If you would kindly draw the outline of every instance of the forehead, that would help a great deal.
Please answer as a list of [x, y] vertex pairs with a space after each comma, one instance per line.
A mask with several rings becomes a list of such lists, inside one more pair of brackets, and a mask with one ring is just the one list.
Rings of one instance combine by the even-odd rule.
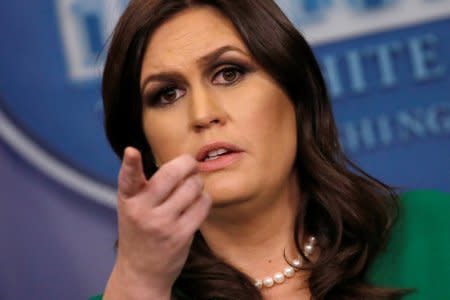
[[150, 39], [143, 60], [143, 69], [153, 69], [156, 71], [170, 67], [175, 67], [188, 64], [222, 46], [227, 45], [235, 46], [248, 53], [246, 46], [241, 39], [239, 34], [230, 21], [217, 10], [208, 6], [201, 6], [187, 9], [174, 16], [157, 28]]

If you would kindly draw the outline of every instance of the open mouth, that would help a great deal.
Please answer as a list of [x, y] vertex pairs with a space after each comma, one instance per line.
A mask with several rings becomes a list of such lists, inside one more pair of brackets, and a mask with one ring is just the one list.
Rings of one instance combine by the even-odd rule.
[[196, 156], [196, 160], [200, 162], [204, 162], [214, 160], [216, 160], [224, 156], [243, 151], [236, 146], [232, 144], [221, 142], [217, 142], [215, 143], [208, 144], [202, 147], [198, 152]]
[[232, 144], [220, 142], [209, 144], [202, 147], [199, 151], [196, 156], [196, 160], [201, 163], [199, 167], [201, 171], [213, 171], [229, 167], [230, 166], [242, 158], [243, 150]]
[[202, 161], [204, 162], [207, 161], [215, 160], [224, 155], [226, 155], [234, 152], [230, 150], [225, 148], [218, 148], [220, 149], [209, 151]]

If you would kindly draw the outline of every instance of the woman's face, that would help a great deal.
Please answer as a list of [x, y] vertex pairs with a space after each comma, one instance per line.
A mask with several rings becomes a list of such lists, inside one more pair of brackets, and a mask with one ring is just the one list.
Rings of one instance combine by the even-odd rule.
[[225, 205], [256, 197], [274, 197], [289, 183], [296, 151], [296, 123], [293, 105], [285, 93], [271, 77], [255, 61], [232, 24], [215, 9], [208, 7], [198, 7], [186, 10], [173, 17], [158, 28], [151, 37], [143, 61], [140, 80], [143, 108], [143, 129], [156, 161], [159, 166], [184, 153], [190, 154], [198, 160], [206, 191], [212, 196], [215, 205]]

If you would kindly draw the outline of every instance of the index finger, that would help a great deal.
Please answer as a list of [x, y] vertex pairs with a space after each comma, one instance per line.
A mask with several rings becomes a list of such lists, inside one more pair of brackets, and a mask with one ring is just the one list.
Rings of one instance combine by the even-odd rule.
[[146, 181], [145, 174], [144, 176], [140, 152], [136, 149], [131, 147], [127, 147], [124, 151], [123, 159], [119, 173], [118, 178], [118, 190], [119, 198], [126, 199], [133, 196], [145, 185]]
[[153, 197], [153, 204], [159, 204], [163, 202], [179, 184], [187, 177], [194, 174], [198, 171], [198, 162], [190, 155], [185, 154], [176, 158], [165, 164], [149, 179], [148, 184], [148, 189], [151, 193]]

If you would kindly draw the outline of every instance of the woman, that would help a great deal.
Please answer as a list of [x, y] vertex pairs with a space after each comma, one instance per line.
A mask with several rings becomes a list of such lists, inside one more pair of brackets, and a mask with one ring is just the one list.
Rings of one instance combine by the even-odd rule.
[[116, 262], [102, 299], [285, 299], [392, 299], [402, 293], [395, 290], [375, 288], [365, 280], [368, 267], [385, 243], [396, 212], [396, 195], [390, 188], [366, 174], [348, 161], [340, 148], [326, 88], [317, 63], [306, 42], [272, 0], [218, 0], [214, 1], [164, 0], [137, 0], [131, 2], [118, 23], [111, 44], [104, 73], [103, 88], [106, 131], [113, 149], [123, 160], [118, 181], [118, 203], [119, 237]]

